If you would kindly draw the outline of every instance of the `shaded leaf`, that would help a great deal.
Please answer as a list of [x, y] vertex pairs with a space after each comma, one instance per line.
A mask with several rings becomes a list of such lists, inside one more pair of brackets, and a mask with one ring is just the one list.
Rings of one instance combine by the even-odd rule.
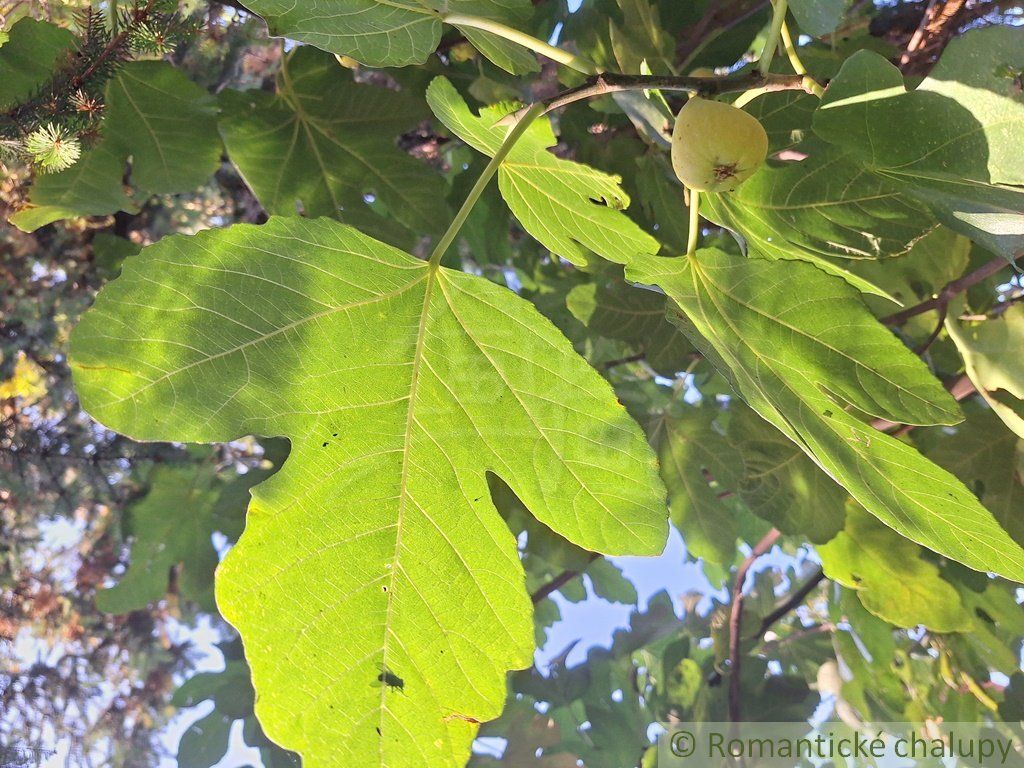
[[[13, 224], [28, 232], [62, 218], [109, 214], [121, 210], [135, 210], [141, 200], [149, 195], [190, 191], [208, 179], [219, 163], [220, 143], [216, 131], [215, 107], [212, 98], [171, 64], [159, 61], [135, 61], [119, 67], [118, 74], [107, 83], [107, 112], [102, 125], [102, 136], [98, 144], [85, 152], [77, 163], [65, 171], [38, 177], [30, 189], [28, 205], [10, 218]], [[129, 157], [131, 161], [131, 182], [135, 189], [133, 196], [127, 196], [122, 183]]]
[[219, 560], [211, 539], [216, 527], [210, 513], [218, 495], [211, 485], [213, 478], [212, 466], [195, 467], [158, 467], [154, 470], [149, 491], [127, 509], [130, 531], [134, 538], [129, 566], [116, 585], [97, 594], [97, 607], [104, 612], [121, 614], [140, 609], [163, 598], [167, 591], [171, 569], [182, 565], [177, 579], [180, 595], [197, 602], [206, 610], [214, 610], [212, 575]]
[[[1012, 146], [1024, 140], [1024, 99], [1002, 98], [972, 86], [972, 77], [948, 87], [944, 81], [927, 81], [914, 91], [905, 91], [902, 73], [881, 56], [864, 50], [850, 57], [828, 87], [812, 121], [815, 133], [845, 150], [860, 166], [910, 199], [926, 207], [946, 225], [995, 252], [1012, 259], [1024, 246], [1024, 190], [1004, 185], [1024, 183], [1024, 166], [1017, 156], [1009, 157], [1004, 150], [990, 151], [990, 146]], [[1024, 41], [1024, 31], [1005, 29], [1019, 41]], [[961, 46], [949, 52], [955, 59], [969, 49]], [[966, 39], [981, 46], [985, 41], [969, 33]]]
[[57, 220], [78, 216], [105, 215], [118, 210], [135, 211], [139, 205], [127, 194], [122, 182], [125, 171], [125, 159], [114, 142], [101, 140], [98, 144], [83, 153], [77, 163], [62, 172], [37, 176], [30, 189], [29, 204], [10, 217], [10, 222], [23, 231], [30, 232]]
[[122, 154], [131, 158], [131, 180], [133, 185], [148, 195], [188, 191], [203, 184], [218, 166], [221, 150], [216, 131], [216, 109], [212, 98], [177, 69], [163, 61], [134, 61], [119, 67], [117, 76], [111, 80], [107, 88], [103, 135], [105, 141], [115, 143]]
[[724, 436], [714, 430], [712, 411], [694, 410], [683, 419], [665, 417], [659, 452], [662, 477], [669, 492], [670, 508], [673, 523], [683, 535], [689, 553], [717, 564], [731, 563], [736, 555], [736, 544], [739, 533], [733, 510], [724, 504], [721, 497], [740, 485], [743, 472], [741, 460]]
[[843, 262], [848, 259], [875, 259], [907, 253], [915, 242], [935, 227], [935, 222], [920, 203], [903, 198], [893, 183], [862, 168], [845, 153], [818, 143], [802, 147], [812, 154], [800, 162], [769, 163], [731, 193], [712, 193], [704, 196], [702, 210], [711, 220], [743, 235], [750, 253], [774, 259], [810, 261], [825, 271], [838, 275], [863, 292], [886, 296], [887, 292], [859, 275]]
[[997, 317], [978, 322], [962, 322], [956, 318], [959, 302], [946, 317], [945, 327], [963, 357], [967, 374], [982, 396], [1008, 428], [1024, 439], [1024, 361], [1020, 355], [1024, 345], [1024, 305], [1014, 304]]
[[[265, 209], [272, 215], [332, 216], [381, 234], [396, 229], [378, 211], [418, 236], [438, 232], [449, 218], [443, 195], [437, 193], [442, 181], [436, 172], [398, 148], [397, 136], [428, 116], [425, 104], [408, 90], [400, 91], [354, 82], [330, 55], [306, 47], [297, 49], [285, 60], [278, 75], [276, 95], [259, 90], [222, 92], [220, 99], [223, 115], [219, 124], [230, 157]], [[380, 204], [371, 206], [365, 202], [365, 195], [374, 195]]]
[[4, 73], [0, 85], [0, 108], [5, 110], [32, 96], [52, 77], [55, 68], [61, 61], [62, 57], [74, 49], [75, 39], [71, 31], [45, 21], [24, 17], [15, 22], [7, 31], [9, 37], [0, 48], [0, 72]]
[[825, 573], [828, 577], [856, 590], [861, 602], [870, 612], [899, 627], [911, 627], [922, 625], [936, 632], [965, 632], [972, 628], [971, 616], [965, 610], [955, 589], [940, 577], [938, 566], [922, 558], [923, 550], [912, 542], [902, 537], [853, 504], [847, 511], [845, 529], [831, 541], [818, 547]]
[[957, 476], [973, 491], [999, 522], [1018, 543], [1024, 545], [1024, 443], [1000, 421], [993, 411], [976, 403], [964, 405], [968, 419], [953, 430], [926, 429], [916, 439], [925, 455]]
[[642, 351], [648, 363], [658, 372], [669, 375], [685, 369], [693, 350], [686, 337], [666, 319], [666, 300], [663, 295], [631, 286], [620, 279], [600, 280], [596, 275], [593, 281], [576, 286], [567, 294], [566, 303], [573, 315], [591, 331], [606, 337], [630, 342], [638, 351]]
[[798, 446], [748, 408], [737, 408], [729, 422], [728, 437], [735, 451], [742, 456], [744, 471], [736, 490], [751, 512], [771, 523], [784, 533], [803, 537], [808, 541], [818, 544], [828, 541], [843, 527], [846, 493], [835, 481], [804, 454]]
[[843, 18], [846, 8], [846, 0], [792, 0], [789, 6], [799, 26], [800, 30], [808, 35], [819, 37], [832, 32]]
[[[247, 7], [266, 19], [271, 34], [307, 43], [335, 54], [345, 55], [371, 67], [398, 66], [424, 63], [440, 43], [443, 22], [447, 14], [460, 14], [480, 17], [513, 26], [521, 25], [530, 17], [531, 5], [529, 0], [340, 0], [326, 8], [292, 3], [285, 0], [254, 0]], [[458, 27], [476, 47], [496, 64], [511, 71], [535, 71], [536, 63], [531, 67], [513, 44], [495, 35], [467, 25]]]

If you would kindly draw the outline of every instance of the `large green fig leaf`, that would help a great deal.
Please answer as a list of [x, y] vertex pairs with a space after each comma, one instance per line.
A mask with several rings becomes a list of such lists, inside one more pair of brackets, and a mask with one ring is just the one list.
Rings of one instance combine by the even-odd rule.
[[[528, 21], [532, 10], [531, 0], [337, 0], [326, 6], [282, 0], [253, 0], [246, 5], [266, 20], [271, 34], [307, 43], [332, 53], [349, 56], [370, 67], [399, 66], [425, 63], [440, 43], [443, 22], [451, 14], [469, 15], [513, 26], [521, 25]], [[496, 64], [512, 72], [525, 72], [537, 69], [535, 61], [520, 48], [491, 33], [453, 21], [474, 45]]]
[[909, 424], [952, 424], [962, 419], [956, 404], [921, 362], [872, 317], [852, 288], [809, 264], [738, 257], [713, 249], [702, 249], [692, 258], [645, 257], [627, 266], [627, 277], [639, 283], [659, 285], [680, 307], [674, 318], [756, 412], [783, 432], [873, 514], [903, 536], [978, 570], [993, 571], [1012, 579], [1024, 580], [1024, 552], [959, 480], [922, 457], [914, 448], [872, 428], [858, 414]]
[[28, 206], [10, 218], [13, 224], [28, 231], [65, 217], [107, 214], [132, 209], [137, 205], [123, 190], [122, 181], [129, 158], [131, 162], [131, 181], [137, 201], [151, 195], [191, 191], [205, 182], [218, 167], [221, 149], [216, 129], [216, 113], [213, 98], [169, 63], [158, 61], [135, 61], [119, 67], [118, 74], [106, 84], [106, 107], [100, 142], [85, 152], [76, 164], [63, 172], [38, 176], [30, 191]]
[[[329, 55], [305, 46], [294, 51], [283, 63], [277, 79], [277, 95], [261, 91], [226, 91], [219, 97], [223, 113], [219, 124], [229, 155], [265, 209], [272, 215], [295, 215], [298, 209], [308, 216], [333, 216], [366, 230], [386, 234], [392, 241], [395, 220], [410, 231], [410, 238], [436, 232], [449, 218], [443, 195], [438, 194], [439, 174], [398, 148], [397, 136], [430, 115], [424, 102], [411, 93], [352, 82], [351, 76]], [[379, 216], [364, 201], [372, 193], [392, 221]]]
[[[621, 178], [609, 175], [583, 164], [556, 157], [548, 150], [557, 143], [548, 121], [542, 118], [534, 123], [517, 142], [499, 168], [499, 187], [506, 202], [523, 227], [549, 250], [577, 265], [584, 265], [596, 254], [606, 260], [622, 263], [633, 254], [658, 253], [659, 243], [622, 212], [629, 204], [629, 198], [620, 186]], [[491, 157], [497, 152], [509, 130], [496, 122], [511, 111], [511, 107], [496, 106], [483, 109], [479, 116], [475, 116], [447, 78], [438, 77], [428, 87], [427, 101], [439, 120], [463, 141]]]
[[531, 610], [515, 540], [491, 503], [486, 474], [498, 474], [539, 520], [581, 547], [608, 554], [655, 554], [666, 537], [664, 491], [645, 438], [601, 377], [573, 352], [568, 341], [523, 298], [480, 277], [438, 268], [328, 219], [273, 218], [267, 223], [165, 239], [129, 259], [73, 333], [71, 359], [84, 406], [102, 423], [140, 439], [224, 441], [249, 433], [288, 436], [292, 452], [277, 475], [254, 489], [245, 532], [219, 568], [217, 604], [245, 641], [258, 695], [257, 713], [271, 739], [302, 754], [306, 765], [463, 766], [477, 724], [500, 713], [507, 670], [530, 665], [533, 648]]
[[[883, 57], [864, 50], [849, 58], [828, 88], [812, 122], [815, 132], [856, 159], [860, 165], [910, 199], [926, 207], [946, 225], [995, 252], [1013, 259], [1024, 246], [1024, 189], [1006, 185], [1024, 184], [1024, 166], [1019, 153], [1006, 150], [1024, 142], [1024, 97], [998, 94], [987, 90], [996, 61], [991, 61], [969, 75], [957, 60], [993, 38], [971, 34], [960, 45], [947, 53], [943, 77], [951, 70], [958, 81], [928, 80], [914, 91], [906, 91], [902, 74]], [[1003, 66], [1020, 68], [1024, 61], [1023, 54], [1010, 55], [1013, 46], [996, 47]], [[999, 36], [1015, 40], [1017, 51], [1024, 50], [1024, 31], [1004, 27]]]

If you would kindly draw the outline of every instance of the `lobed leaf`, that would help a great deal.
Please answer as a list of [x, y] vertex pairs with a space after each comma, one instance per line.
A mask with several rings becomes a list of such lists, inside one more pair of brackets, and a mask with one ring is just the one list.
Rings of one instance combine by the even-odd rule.
[[640, 258], [627, 267], [627, 279], [660, 286], [680, 308], [673, 317], [755, 411], [790, 438], [870, 512], [903, 536], [978, 570], [993, 571], [1012, 579], [1024, 579], [1024, 552], [960, 481], [927, 460], [908, 445], [870, 427], [858, 416], [865, 415], [908, 424], [951, 424], [961, 419], [955, 402], [914, 355], [873, 318], [850, 287], [810, 265], [739, 257], [705, 248], [691, 258]]
[[877, 284], [863, 278], [845, 260], [878, 259], [906, 254], [918, 240], [937, 227], [935, 220], [921, 204], [904, 198], [892, 183], [860, 167], [844, 153], [819, 143], [815, 146], [804, 146], [811, 154], [800, 162], [769, 163], [732, 193], [711, 193], [704, 197], [706, 212], [710, 219], [742, 235], [750, 252], [766, 258], [809, 261], [827, 272], [841, 277], [863, 292], [888, 297], [888, 292]]
[[[624, 263], [632, 254], [653, 254], [659, 250], [658, 242], [627, 217], [623, 211], [629, 204], [629, 198], [620, 186], [620, 179], [585, 165], [557, 157], [548, 150], [557, 143], [548, 122], [542, 119], [534, 123], [517, 142], [499, 168], [498, 177], [501, 194], [523, 227], [553, 253], [579, 266], [591, 260], [594, 254], [609, 261]], [[491, 157], [498, 151], [509, 129], [495, 123], [511, 110], [499, 105], [483, 109], [476, 117], [448, 79], [440, 77], [433, 80], [427, 91], [427, 101], [436, 116], [450, 130], [469, 145]]]
[[266, 224], [166, 238], [126, 261], [120, 277], [103, 290], [72, 336], [72, 365], [83, 404], [98, 420], [138, 439], [227, 441], [248, 433], [288, 436], [293, 450], [278, 474], [254, 489], [246, 530], [219, 569], [217, 604], [245, 641], [258, 695], [257, 713], [271, 739], [302, 754], [306, 765], [464, 765], [477, 723], [498, 716], [504, 699], [505, 673], [531, 664], [534, 627], [515, 540], [491, 503], [486, 474], [499, 475], [539, 520], [583, 548], [610, 554], [654, 554], [666, 537], [664, 492], [644, 437], [601, 377], [574, 354], [567, 340], [524, 299], [482, 278], [438, 268], [332, 221], [274, 217]]
[[[914, 91], [906, 91], [901, 72], [878, 54], [862, 51], [850, 57], [829, 85], [813, 119], [814, 132], [855, 158], [860, 166], [892, 186], [899, 194], [928, 208], [941, 222], [997, 253], [1013, 259], [1024, 247], [1024, 190], [1007, 184], [1024, 184], [1024, 162], [1004, 149], [1024, 142], [1024, 98], [996, 95], [980, 87], [971, 87], [978, 75], [949, 86], [943, 81], [927, 81]], [[945, 71], [963, 69], [956, 60], [975, 46], [986, 45], [986, 38], [969, 34], [962, 45], [950, 51]], [[1007, 28], [1000, 31], [1014, 38], [1018, 49], [1023, 49], [1024, 31]]]
[[[278, 75], [276, 95], [261, 91], [225, 91], [219, 99], [223, 114], [218, 125], [231, 158], [263, 207], [272, 215], [332, 216], [395, 241], [395, 221], [408, 231], [408, 239], [439, 231], [449, 216], [443, 197], [437, 190], [441, 180], [435, 172], [397, 147], [397, 137], [429, 115], [423, 102], [411, 93], [354, 82], [331, 56], [305, 46], [288, 55]], [[365, 196], [372, 195], [379, 203], [368, 207]], [[388, 219], [374, 212], [382, 206]]]

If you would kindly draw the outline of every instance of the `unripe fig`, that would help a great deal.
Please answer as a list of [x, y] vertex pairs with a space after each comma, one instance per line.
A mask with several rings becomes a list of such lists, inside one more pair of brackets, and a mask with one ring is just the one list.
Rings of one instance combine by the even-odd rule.
[[679, 111], [673, 131], [671, 155], [674, 170], [678, 178], [692, 190], [720, 192], [732, 190], [752, 175], [765, 160], [768, 148], [767, 134], [758, 120], [742, 110], [725, 103], [693, 96]]

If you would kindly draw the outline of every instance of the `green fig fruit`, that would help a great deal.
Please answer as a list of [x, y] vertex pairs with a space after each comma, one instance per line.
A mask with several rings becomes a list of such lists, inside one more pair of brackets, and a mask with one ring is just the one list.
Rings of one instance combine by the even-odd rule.
[[742, 110], [725, 103], [694, 96], [682, 107], [677, 116], [672, 137], [671, 157], [674, 170], [678, 178], [691, 190], [716, 192], [731, 191], [753, 174], [765, 160], [768, 148], [768, 136], [758, 120]]

